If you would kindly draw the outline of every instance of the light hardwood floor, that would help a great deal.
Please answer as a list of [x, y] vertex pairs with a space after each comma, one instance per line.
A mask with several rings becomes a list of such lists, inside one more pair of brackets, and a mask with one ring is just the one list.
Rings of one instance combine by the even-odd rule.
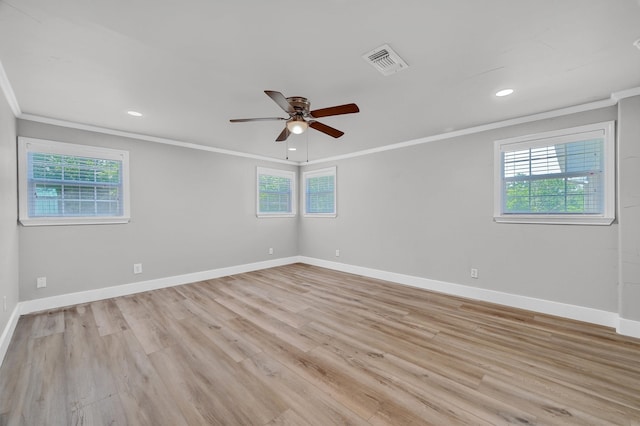
[[611, 329], [444, 295], [305, 265], [297, 264], [81, 305], [20, 318], [0, 374], [0, 425], [327, 425], [572, 424], [577, 425], [640, 424], [640, 340], [619, 336]]

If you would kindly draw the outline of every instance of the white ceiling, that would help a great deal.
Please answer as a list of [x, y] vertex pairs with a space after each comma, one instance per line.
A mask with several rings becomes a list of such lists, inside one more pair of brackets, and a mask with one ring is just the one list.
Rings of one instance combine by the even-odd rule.
[[[289, 158], [302, 162], [308, 153], [311, 160], [368, 149], [508, 119], [609, 98], [611, 93], [640, 86], [640, 50], [632, 45], [640, 36], [640, 0], [326, 0], [322, 1], [244, 0], [0, 0], [0, 58], [22, 113], [283, 159], [286, 147], [273, 141], [282, 130], [283, 122], [228, 123], [230, 118], [287, 116], [263, 91], [276, 90], [287, 96], [306, 96], [314, 109], [355, 102], [362, 112], [319, 120], [346, 133], [338, 140], [311, 129], [303, 135], [290, 137], [290, 145], [300, 148]], [[361, 55], [387, 42], [410, 66], [406, 70], [384, 78]], [[505, 86], [516, 89], [510, 97], [496, 98], [494, 93]], [[126, 115], [127, 109], [145, 113], [141, 119]]]

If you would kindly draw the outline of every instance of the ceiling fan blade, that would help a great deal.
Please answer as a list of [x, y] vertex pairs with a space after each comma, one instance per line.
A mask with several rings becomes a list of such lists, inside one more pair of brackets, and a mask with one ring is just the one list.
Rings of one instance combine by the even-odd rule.
[[328, 116], [347, 114], [360, 112], [358, 107], [355, 103], [346, 104], [332, 107], [331, 107], [310, 111], [310, 115], [317, 118]]
[[286, 112], [293, 115], [296, 111], [287, 100], [285, 96], [281, 92], [265, 90], [265, 93], [275, 102]]
[[284, 141], [289, 137], [290, 133], [287, 127], [286, 126], [276, 139], [276, 142], [280, 142]]
[[263, 121], [274, 121], [287, 120], [286, 118], [276, 117], [266, 117], [264, 118], [252, 118], [236, 119], [232, 119], [229, 121], [233, 123], [238, 122], [242, 122]]
[[317, 130], [335, 138], [338, 138], [340, 137], [345, 133], [341, 131], [316, 121], [310, 121], [308, 125], [316, 130]]

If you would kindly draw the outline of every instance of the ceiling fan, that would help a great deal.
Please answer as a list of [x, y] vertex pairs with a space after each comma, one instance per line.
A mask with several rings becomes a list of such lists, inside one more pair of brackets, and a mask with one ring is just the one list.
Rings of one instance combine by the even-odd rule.
[[272, 121], [286, 121], [286, 126], [276, 139], [277, 142], [285, 141], [291, 133], [296, 134], [301, 134], [309, 127], [324, 133], [335, 138], [340, 137], [345, 133], [341, 131], [319, 122], [315, 119], [322, 117], [354, 113], [360, 112], [358, 106], [353, 103], [309, 111], [310, 103], [307, 98], [295, 96], [293, 97], [285, 97], [281, 92], [265, 90], [266, 94], [287, 113], [289, 114], [289, 118], [275, 117], [236, 119], [231, 119], [230, 122]]

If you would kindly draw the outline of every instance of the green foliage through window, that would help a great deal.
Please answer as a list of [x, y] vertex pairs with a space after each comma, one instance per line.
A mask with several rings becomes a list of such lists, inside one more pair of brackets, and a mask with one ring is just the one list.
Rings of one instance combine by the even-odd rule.
[[257, 167], [257, 216], [294, 216], [296, 212], [295, 189], [295, 172], [290, 171]]
[[122, 161], [38, 152], [30, 152], [28, 156], [29, 178], [29, 190], [30, 196], [28, 201], [29, 217], [84, 217], [117, 216], [122, 215], [123, 206], [121, 201], [122, 183]]
[[281, 212], [290, 213], [292, 210], [292, 204], [291, 179], [282, 176], [260, 175], [259, 180], [259, 208], [260, 212], [267, 213]]
[[335, 217], [337, 212], [336, 203], [336, 166], [328, 168], [305, 172], [303, 173], [304, 191], [304, 213], [308, 216], [314, 216]]
[[503, 193], [504, 213], [511, 214], [594, 214], [602, 213], [604, 200], [603, 175], [603, 159], [604, 143], [603, 139], [594, 139], [527, 149], [502, 152]]
[[326, 214], [335, 212], [335, 199], [334, 195], [335, 189], [335, 176], [320, 176], [306, 179], [306, 213], [319, 213]]

